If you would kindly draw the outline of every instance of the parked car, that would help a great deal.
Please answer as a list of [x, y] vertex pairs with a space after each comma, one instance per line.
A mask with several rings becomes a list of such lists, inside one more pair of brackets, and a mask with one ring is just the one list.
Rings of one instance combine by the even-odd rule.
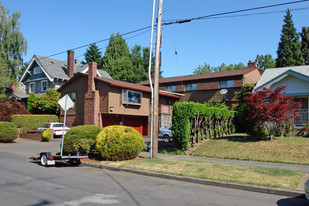
[[[63, 132], [63, 123], [59, 123], [53, 122], [51, 123], [47, 123], [42, 126], [43, 127], [38, 128], [38, 130], [42, 132], [46, 129], [49, 128], [49, 129], [53, 129], [53, 132], [54, 136], [62, 136]], [[64, 129], [64, 134], [66, 134], [66, 133], [70, 128], [65, 126]]]
[[173, 140], [173, 135], [171, 130], [172, 126], [170, 126], [166, 128], [160, 128], [159, 131], [159, 138], [163, 138], [164, 143], [165, 142], [168, 142]]
[[305, 195], [308, 200], [309, 200], [309, 180], [307, 180], [304, 187]]

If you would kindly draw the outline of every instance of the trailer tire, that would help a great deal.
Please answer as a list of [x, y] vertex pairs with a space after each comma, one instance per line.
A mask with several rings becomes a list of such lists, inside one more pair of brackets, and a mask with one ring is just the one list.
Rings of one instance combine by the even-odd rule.
[[75, 166], [79, 166], [81, 163], [80, 159], [71, 159], [67, 162], [70, 164]]
[[47, 165], [47, 160], [48, 162], [47, 155], [45, 154], [41, 154], [40, 161], [41, 165], [46, 167]]

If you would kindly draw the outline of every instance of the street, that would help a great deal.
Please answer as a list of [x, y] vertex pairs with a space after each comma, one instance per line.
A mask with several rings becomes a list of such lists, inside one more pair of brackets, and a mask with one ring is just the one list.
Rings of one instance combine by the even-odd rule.
[[308, 201], [304, 199], [296, 199], [273, 195], [250, 192], [196, 184], [182, 182], [138, 175], [130, 173], [96, 169], [88, 167], [72, 167], [61, 163], [54, 167], [43, 167], [36, 163], [31, 162], [27, 157], [5, 152], [0, 152], [0, 182], [1, 186], [0, 193], [1, 205], [11, 206], [28, 205], [26, 206], [45, 205], [152, 205], [233, 205], [237, 206], [272, 205], [308, 205]]

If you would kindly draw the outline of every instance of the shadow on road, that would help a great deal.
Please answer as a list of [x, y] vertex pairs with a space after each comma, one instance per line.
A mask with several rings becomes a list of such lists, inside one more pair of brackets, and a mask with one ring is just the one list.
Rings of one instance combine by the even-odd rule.
[[301, 195], [301, 196], [293, 198], [288, 198], [282, 199], [278, 201], [277, 200], [277, 205], [280, 206], [293, 206], [291, 205], [300, 206], [308, 206], [309, 204], [309, 199], [308, 201], [305, 197], [305, 195]]

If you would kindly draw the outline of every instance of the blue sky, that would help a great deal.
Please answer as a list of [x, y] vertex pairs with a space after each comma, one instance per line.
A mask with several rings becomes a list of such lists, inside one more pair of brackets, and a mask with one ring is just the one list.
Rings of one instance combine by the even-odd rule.
[[[238, 16], [208, 19], [193, 21], [189, 23], [169, 25], [162, 28], [163, 42], [161, 49], [162, 53], [162, 66], [163, 76], [167, 77], [193, 74], [194, 68], [208, 62], [212, 66], [218, 66], [222, 63], [229, 64], [236, 64], [240, 62], [246, 64], [250, 60], [254, 60], [257, 54], [271, 54], [275, 59], [286, 9], [290, 8], [295, 27], [299, 33], [303, 26], [309, 26], [309, 2], [241, 13], [242, 16]], [[22, 31], [28, 43], [27, 55], [23, 56], [25, 61], [30, 61], [34, 54], [45, 56], [51, 55], [94, 42], [109, 38], [111, 34], [117, 32], [121, 34], [151, 25], [152, 9], [153, 0], [115, 0], [111, 1], [103, 0], [91, 0], [85, 1], [73, 0], [0, 0], [10, 11], [22, 11], [20, 22]], [[164, 22], [181, 19], [191, 18], [232, 11], [294, 1], [292, 0], [218, 0], [214, 1], [196, 0], [163, 0], [163, 18]], [[144, 33], [139, 32], [124, 37], [131, 49], [136, 43], [144, 47], [150, 47], [150, 31]], [[75, 50], [75, 57], [82, 61], [87, 47]], [[97, 44], [104, 54], [108, 40]], [[66, 62], [66, 53], [52, 57]], [[267, 13], [262, 15], [261, 11]], [[247, 16], [247, 14], [257, 14]]]

